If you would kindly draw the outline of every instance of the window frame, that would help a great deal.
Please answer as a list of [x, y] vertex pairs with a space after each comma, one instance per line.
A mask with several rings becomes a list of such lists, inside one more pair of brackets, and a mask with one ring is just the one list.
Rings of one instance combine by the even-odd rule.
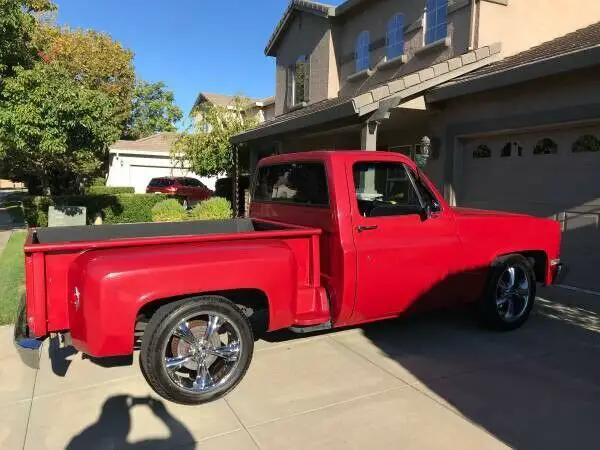
[[[370, 50], [371, 43], [370, 32], [367, 30], [362, 30], [358, 35], [355, 42], [355, 73], [357, 73], [371, 69], [370, 68], [371, 63]], [[366, 62], [366, 66], [364, 68], [360, 62]], [[364, 55], [362, 54], [364, 51]]]
[[[405, 17], [403, 13], [397, 13], [389, 19], [386, 25], [386, 57], [387, 61], [399, 58], [405, 54], [405, 44], [404, 33]], [[397, 54], [391, 54], [390, 49], [395, 47], [400, 47], [400, 52]], [[390, 35], [395, 34], [396, 42], [390, 44]]]
[[[426, 0], [425, 23], [423, 34], [423, 39], [424, 45], [428, 45], [444, 39], [448, 37], [448, 0]], [[438, 35], [438, 31], [443, 28], [446, 32], [442, 35]], [[443, 15], [437, 15], [443, 10]]]
[[[284, 162], [280, 162], [272, 164], [267, 164], [256, 168], [256, 175], [253, 180], [251, 188], [251, 192], [250, 203], [262, 203], [278, 205], [283, 205], [299, 207], [306, 207], [324, 209], [331, 209], [331, 199], [330, 194], [331, 190], [329, 182], [330, 180], [330, 176], [328, 166], [324, 160], [293, 160], [295, 161]], [[256, 199], [255, 197], [259, 184], [259, 176], [260, 170], [268, 167], [287, 166], [294, 164], [307, 164], [320, 165], [324, 170], [327, 201], [326, 205], [309, 204], [280, 200], [268, 200]]]
[[[421, 214], [417, 213], [375, 216], [364, 216], [361, 212], [358, 201], [358, 197], [355, 184], [354, 174], [355, 166], [359, 164], [392, 164], [401, 165], [404, 169], [411, 186], [414, 191], [418, 202], [422, 210], [425, 210], [426, 204], [419, 189], [416, 185], [415, 176], [411, 167], [404, 163], [396, 161], [376, 160], [356, 160], [350, 166], [350, 171], [352, 178], [350, 186], [353, 193], [354, 200], [353, 203], [354, 213], [363, 220], [382, 220], [394, 219], [417, 216], [421, 218]], [[443, 209], [442, 205], [436, 195], [431, 190], [427, 184], [423, 182], [423, 183], [437, 201], [440, 207], [439, 213], [441, 213]]]
[[[308, 102], [310, 97], [310, 55], [303, 54], [298, 56], [294, 62], [287, 67], [286, 74], [286, 88], [287, 106], [291, 108]], [[304, 76], [303, 97], [301, 101], [298, 101], [296, 93], [297, 81], [296, 77], [298, 64], [300, 62], [304, 63]]]

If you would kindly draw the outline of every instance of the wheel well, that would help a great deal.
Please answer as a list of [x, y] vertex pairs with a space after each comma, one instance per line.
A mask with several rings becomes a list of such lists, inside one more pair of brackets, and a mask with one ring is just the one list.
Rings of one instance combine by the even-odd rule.
[[527, 251], [522, 251], [514, 252], [510, 254], [504, 255], [499, 256], [496, 261], [504, 260], [503, 259], [512, 255], [521, 255], [525, 257], [532, 265], [537, 281], [543, 283], [545, 282], [546, 272], [548, 261], [547, 255], [544, 251], [540, 250], [531, 250]]
[[136, 319], [135, 329], [136, 341], [140, 338], [146, 325], [155, 312], [162, 306], [168, 303], [182, 299], [204, 295], [218, 295], [226, 298], [237, 304], [249, 320], [251, 324], [256, 337], [260, 337], [268, 329], [269, 317], [268, 298], [264, 292], [258, 289], [236, 289], [234, 290], [210, 291], [183, 295], [169, 298], [157, 299], [146, 304], [139, 310]]

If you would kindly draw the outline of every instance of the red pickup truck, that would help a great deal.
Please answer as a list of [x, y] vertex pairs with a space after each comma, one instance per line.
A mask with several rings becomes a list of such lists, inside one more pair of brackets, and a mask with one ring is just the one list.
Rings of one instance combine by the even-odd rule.
[[129, 355], [141, 341], [140, 365], [148, 382], [158, 394], [177, 403], [196, 404], [219, 398], [235, 387], [249, 368], [256, 334], [285, 328], [300, 332], [343, 327], [394, 317], [413, 310], [463, 302], [476, 304], [485, 322], [498, 330], [516, 329], [526, 321], [534, 304], [537, 282], [550, 285], [565, 274], [559, 258], [560, 228], [556, 221], [513, 214], [450, 207], [412, 160], [394, 153], [354, 151], [323, 151], [275, 156], [261, 160], [256, 172], [249, 218], [220, 221], [133, 224], [31, 229], [25, 245], [26, 295], [14, 337], [28, 364], [36, 365], [40, 340], [52, 333], [64, 333], [77, 350], [94, 357]]

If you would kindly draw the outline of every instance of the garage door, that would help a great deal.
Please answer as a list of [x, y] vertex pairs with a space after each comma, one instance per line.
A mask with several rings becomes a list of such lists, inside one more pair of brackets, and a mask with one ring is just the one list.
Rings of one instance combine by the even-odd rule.
[[507, 134], [491, 137], [472, 138], [464, 142], [462, 173], [459, 178], [458, 203], [463, 206], [519, 212], [554, 218], [562, 222], [563, 229], [562, 258], [570, 263], [572, 271], [565, 284], [600, 291], [600, 125], [522, 133]]
[[131, 165], [129, 168], [129, 181], [128, 186], [133, 186], [136, 193], [144, 193], [151, 179], [156, 177], [173, 176], [171, 175], [177, 176], [182, 175], [181, 170], [176, 169], [172, 169], [168, 167], [161, 167], [143, 166]]

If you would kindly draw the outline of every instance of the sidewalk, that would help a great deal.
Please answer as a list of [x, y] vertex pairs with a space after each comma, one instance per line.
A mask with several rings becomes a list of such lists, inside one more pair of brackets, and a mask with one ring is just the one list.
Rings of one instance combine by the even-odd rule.
[[132, 365], [121, 365], [123, 360], [96, 363], [71, 351], [58, 349], [46, 341], [40, 370], [36, 372], [21, 364], [11, 344], [11, 327], [0, 327], [0, 448], [17, 449], [173, 448], [264, 449], [462, 448], [570, 448], [576, 441], [578, 448], [597, 448], [597, 420], [600, 415], [600, 299], [556, 289], [543, 290], [536, 313], [524, 328], [511, 333], [492, 333], [480, 328], [464, 313], [448, 313], [372, 324], [364, 327], [300, 338], [277, 334], [257, 343], [253, 361], [245, 380], [223, 400], [196, 407], [178, 405], [161, 400], [149, 389], [139, 371], [136, 354]]

